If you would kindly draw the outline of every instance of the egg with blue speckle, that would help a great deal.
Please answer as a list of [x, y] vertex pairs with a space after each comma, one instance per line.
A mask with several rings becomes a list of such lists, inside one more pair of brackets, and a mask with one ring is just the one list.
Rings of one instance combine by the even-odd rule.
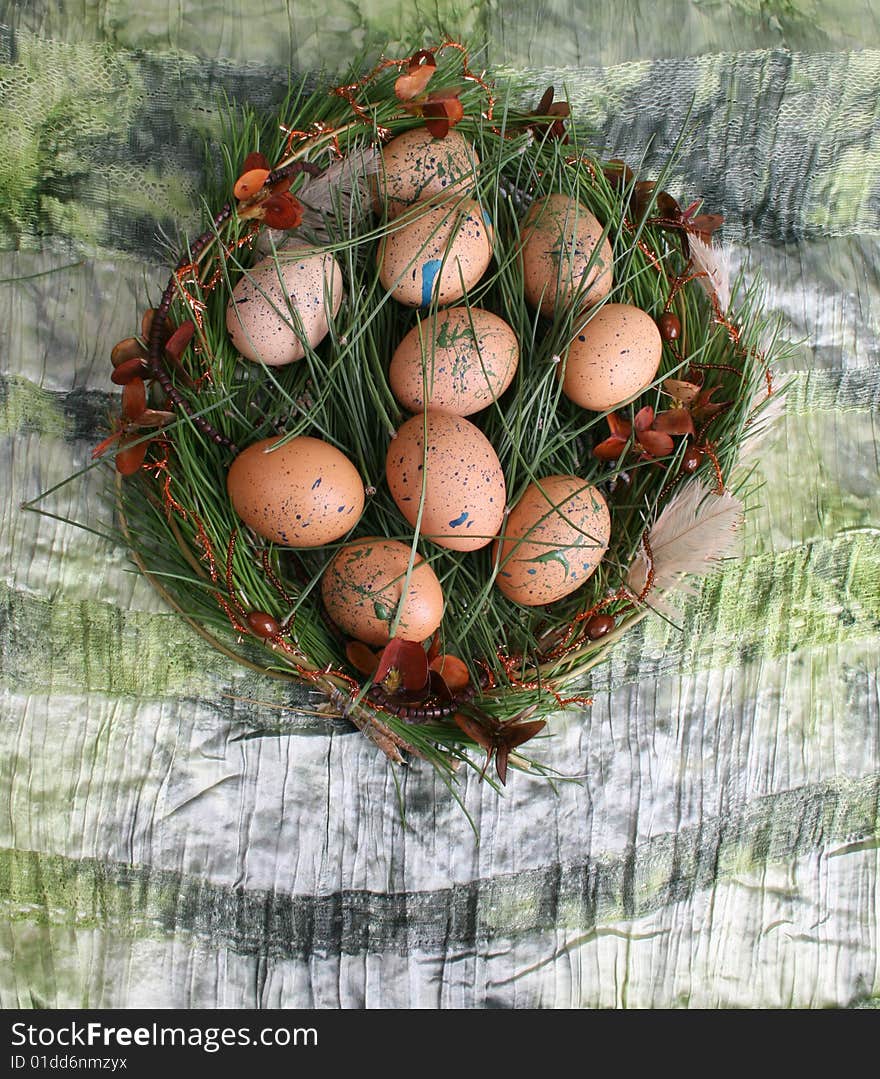
[[551, 475], [530, 484], [509, 514], [503, 536], [496, 544], [493, 553], [499, 568], [495, 583], [506, 597], [525, 606], [539, 606], [557, 601], [579, 588], [593, 575], [607, 550], [610, 536], [610, 516], [607, 504], [601, 493], [585, 480], [573, 475]]
[[448, 413], [429, 411], [414, 416], [399, 428], [388, 449], [386, 459], [386, 476], [391, 494], [398, 508], [410, 525], [416, 527], [424, 488], [420, 534], [439, 546], [456, 551], [472, 551], [488, 545], [497, 534], [502, 522], [506, 501], [505, 479], [496, 452], [486, 436], [468, 420]]
[[492, 259], [494, 234], [490, 217], [474, 199], [448, 199], [440, 204], [428, 201], [417, 203], [399, 216], [380, 241], [377, 254], [381, 283], [398, 302], [407, 306], [427, 308], [432, 302], [444, 306], [458, 301], [481, 280]]
[[332, 255], [313, 248], [285, 246], [274, 258], [264, 259], [245, 272], [234, 288], [227, 307], [226, 322], [232, 344], [244, 358], [271, 366], [282, 366], [302, 359], [306, 353], [306, 343], [313, 349], [328, 335], [330, 322], [338, 313], [343, 297], [343, 281], [340, 267]]
[[362, 479], [352, 462], [337, 448], [319, 439], [308, 436], [297, 436], [282, 444], [278, 437], [261, 440], [241, 451], [233, 462], [227, 475], [227, 489], [234, 510], [245, 524], [267, 540], [289, 547], [308, 548], [334, 542], [350, 531], [359, 520], [364, 508], [365, 491]]

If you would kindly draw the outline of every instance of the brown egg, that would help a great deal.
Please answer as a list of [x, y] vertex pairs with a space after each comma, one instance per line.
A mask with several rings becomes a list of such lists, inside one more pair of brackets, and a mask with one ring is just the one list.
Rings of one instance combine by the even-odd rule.
[[530, 484], [509, 515], [500, 552], [496, 542], [494, 554], [500, 565], [495, 583], [506, 597], [526, 606], [536, 606], [554, 602], [574, 591], [592, 576], [607, 549], [610, 535], [610, 518], [607, 504], [599, 491], [581, 478], [570, 475], [553, 475]]
[[[324, 605], [332, 621], [352, 637], [372, 645], [388, 644], [391, 629], [404, 593], [404, 585], [410, 557], [410, 547], [401, 542], [375, 537], [368, 537], [343, 545], [324, 573], [321, 586]], [[430, 565], [417, 555], [394, 636], [413, 641], [423, 642], [439, 627], [444, 611], [444, 600], [439, 580]]]
[[234, 460], [227, 475], [227, 489], [235, 511], [245, 524], [265, 538], [277, 543], [296, 548], [314, 547], [333, 542], [348, 532], [358, 521], [363, 511], [365, 494], [363, 482], [356, 468], [342, 452], [322, 440], [301, 435], [280, 446], [278, 438], [264, 439], [246, 448]]
[[414, 307], [428, 307], [434, 299], [440, 306], [456, 302], [479, 281], [488, 267], [492, 257], [493, 231], [489, 217], [474, 200], [453, 198], [432, 207], [427, 203], [417, 203], [396, 219], [394, 229], [383, 236], [377, 252], [381, 284], [402, 304]]
[[[278, 263], [272, 258], [264, 259], [248, 271], [235, 286], [227, 307], [226, 323], [233, 345], [243, 357], [272, 366], [288, 364], [305, 357], [304, 337], [312, 348], [316, 347], [330, 331], [328, 318], [337, 315], [343, 296], [342, 270], [331, 254], [311, 248], [285, 246], [277, 255]], [[295, 324], [290, 307], [301, 321], [301, 330]]]
[[606, 304], [595, 312], [581, 332], [570, 344], [564, 364], [560, 366], [564, 393], [581, 407], [596, 411], [606, 411], [627, 402], [647, 387], [655, 377], [661, 360], [662, 344], [660, 333], [654, 320], [641, 309], [626, 304]]
[[473, 147], [459, 132], [450, 131], [444, 139], [435, 139], [425, 127], [418, 127], [405, 132], [391, 140], [383, 149], [381, 170], [377, 177], [377, 210], [382, 197], [387, 202], [388, 218], [395, 217], [414, 202], [448, 194], [470, 194], [474, 189], [479, 158]]
[[442, 309], [433, 317], [421, 320], [402, 340], [395, 351], [389, 369], [389, 382], [398, 401], [412, 412], [428, 409], [466, 416], [484, 409], [506, 390], [516, 373], [519, 355], [518, 341], [511, 327], [499, 317], [479, 307]]
[[[525, 299], [547, 317], [552, 315], [556, 307], [565, 305], [577, 298], [578, 308], [593, 306], [609, 294], [613, 281], [613, 254], [608, 238], [603, 239], [603, 226], [588, 209], [567, 195], [555, 194], [535, 201], [527, 214], [521, 232]], [[598, 247], [598, 253], [590, 267], [590, 261]]]
[[[489, 544], [498, 531], [504, 514], [506, 495], [504, 478], [497, 455], [485, 435], [467, 420], [450, 414], [430, 411], [415, 416], [401, 426], [389, 447], [386, 459], [386, 475], [391, 493], [402, 514], [411, 525], [416, 525], [424, 480], [425, 494], [420, 533], [441, 547], [461, 551], [475, 550]], [[427, 431], [427, 453], [425, 449], [425, 427]]]

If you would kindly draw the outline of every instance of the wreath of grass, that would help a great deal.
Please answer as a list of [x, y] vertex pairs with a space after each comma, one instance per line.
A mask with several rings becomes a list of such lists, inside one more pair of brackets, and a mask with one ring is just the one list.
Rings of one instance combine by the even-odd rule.
[[[469, 71], [462, 47], [447, 43], [432, 52], [438, 65], [430, 87], [454, 88], [465, 113], [456, 128], [475, 145], [481, 162], [473, 184], [495, 227], [493, 265], [459, 304], [494, 311], [514, 329], [522, 355], [513, 385], [474, 419], [499, 454], [511, 507], [530, 483], [552, 474], [575, 474], [605, 492], [613, 525], [607, 554], [586, 584], [550, 607], [525, 608], [507, 599], [493, 583], [498, 570], [493, 545], [464, 554], [426, 543], [398, 512], [385, 481], [385, 458], [391, 435], [407, 417], [390, 391], [386, 371], [395, 346], [417, 321], [431, 316], [397, 304], [380, 283], [375, 251], [383, 235], [398, 226], [373, 212], [369, 195], [356, 183], [349, 196], [331, 191], [332, 207], [297, 234], [335, 255], [343, 272], [346, 294], [328, 336], [301, 361], [278, 369], [240, 360], [228, 339], [225, 314], [231, 289], [258, 257], [280, 258], [276, 236], [236, 213], [230, 196], [247, 154], [257, 151], [294, 176], [293, 195], [307, 182], [301, 162], [313, 173], [379, 148], [390, 137], [425, 121], [395, 97], [395, 80], [407, 61], [389, 62], [330, 91], [292, 87], [276, 117], [230, 108], [220, 144], [211, 149], [216, 183], [204, 196], [205, 234], [184, 250], [159, 311], [175, 322], [193, 320], [197, 331], [177, 370], [162, 366], [159, 318], [142, 340], [151, 349], [156, 407], [171, 393], [173, 418], [161, 428], [128, 434], [129, 443], [148, 442], [147, 461], [133, 476], [114, 478], [121, 531], [137, 565], [173, 607], [224, 654], [270, 676], [306, 681], [397, 761], [412, 753], [430, 760], [449, 782], [462, 762], [485, 772], [481, 751], [503, 763], [546, 773], [517, 748], [550, 714], [575, 701], [584, 676], [634, 624], [654, 609], [665, 616], [661, 591], [726, 551], [731, 527], [753, 478], [736, 460], [771, 398], [770, 365], [786, 350], [775, 324], [762, 313], [760, 287], [737, 279], [722, 310], [710, 271], [696, 267], [689, 248], [697, 232], [668, 219], [662, 174], [653, 188], [599, 157], [580, 118], [565, 119], [544, 101], [537, 116], [516, 105], [516, 88], [497, 89]], [[633, 304], [656, 319], [673, 313], [681, 334], [664, 345], [660, 369], [650, 387], [616, 413], [631, 422], [646, 405], [659, 412], [671, 404], [663, 380], [696, 378], [725, 406], [664, 459], [635, 454], [634, 437], [615, 463], [597, 459], [593, 447], [608, 437], [608, 414], [585, 411], [564, 397], [558, 375], [569, 343], [596, 312], [571, 302], [546, 319], [525, 304], [520, 256], [520, 224], [532, 200], [558, 191], [574, 198], [601, 222], [614, 251], [614, 288], [608, 300]], [[393, 708], [349, 662], [345, 642], [321, 610], [320, 577], [342, 542], [369, 534], [401, 540], [432, 564], [447, 601], [438, 646], [468, 664], [470, 690], [441, 709]], [[369, 495], [363, 516], [348, 537], [321, 548], [292, 550], [269, 543], [244, 527], [231, 506], [225, 482], [234, 449], [268, 437], [290, 438], [304, 434], [320, 437], [347, 454], [362, 476]], [[278, 632], [255, 632], [247, 614], [264, 615]], [[666, 559], [661, 573], [651, 536], [664, 544]], [[587, 632], [600, 614], [604, 636]], [[668, 508], [666, 536], [654, 534]]]

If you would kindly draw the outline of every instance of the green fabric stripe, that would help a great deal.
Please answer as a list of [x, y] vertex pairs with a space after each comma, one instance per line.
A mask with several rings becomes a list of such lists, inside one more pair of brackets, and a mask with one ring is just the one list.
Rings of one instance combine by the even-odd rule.
[[[601, 143], [630, 157], [647, 146], [646, 174], [665, 161], [687, 121], [694, 127], [674, 172], [686, 195], [698, 193], [728, 217], [729, 235], [757, 235], [774, 242], [809, 236], [876, 231], [880, 225], [874, 178], [880, 170], [880, 151], [875, 104], [880, 86], [876, 53], [868, 50], [831, 56], [776, 51], [710, 55], [572, 71], [565, 68], [500, 69], [526, 86], [526, 99], [536, 99], [547, 84], [567, 85], [574, 107], [595, 124]], [[174, 54], [135, 53], [103, 42], [61, 43], [5, 28], [0, 39], [0, 247], [40, 248], [49, 232], [83, 250], [128, 251], [157, 256], [156, 226], [194, 228], [198, 192], [202, 186], [203, 140], [213, 141], [219, 132], [216, 102], [220, 93], [267, 108], [280, 99], [287, 71]], [[753, 223], [754, 208], [766, 203], [775, 209]], [[737, 125], [727, 123], [731, 107], [738, 113]], [[783, 105], [788, 115], [784, 126], [777, 122]], [[348, 41], [341, 57], [352, 53]]]
[[[808, 648], [875, 637], [880, 631], [880, 534], [876, 531], [850, 533], [727, 564], [721, 573], [707, 579], [698, 598], [686, 606], [686, 635], [656, 617], [634, 629], [614, 652], [613, 685], [620, 685], [669, 673], [737, 667], [758, 658], [769, 660]], [[83, 690], [152, 696], [211, 693], [218, 679], [228, 678], [234, 665], [203, 643], [176, 615], [123, 610], [92, 600], [51, 602], [0, 583], [0, 637], [7, 660], [6, 685], [19, 691], [62, 692]], [[595, 684], [605, 686], [608, 676], [599, 669]]]
[[285, 0], [250, 0], [246, 5], [214, 2], [180, 6], [167, 0], [141, 0], [136, 4], [122, 0], [104, 0], [97, 4], [88, 0], [30, 0], [24, 5], [6, 0], [0, 7], [0, 20], [22, 30], [71, 43], [106, 43], [120, 49], [157, 51], [174, 54], [188, 53], [208, 63], [231, 59], [243, 64], [268, 64], [278, 68], [343, 70], [364, 49], [372, 54], [405, 55], [421, 43], [437, 42], [445, 33], [474, 42], [486, 39], [484, 10], [488, 5], [478, 0], [410, 0], [405, 5], [389, 0], [363, 0], [355, 5], [344, 0]]
[[797, 789], [732, 807], [724, 817], [705, 819], [699, 827], [659, 836], [619, 854], [601, 856], [570, 865], [554, 865], [429, 892], [375, 894], [351, 890], [328, 895], [304, 896], [228, 887], [182, 873], [87, 859], [77, 860], [30, 851], [0, 850], [0, 897], [11, 920], [47, 925], [108, 928], [125, 937], [190, 933], [242, 953], [279, 957], [393, 951], [403, 955], [415, 950], [434, 953], [472, 947], [489, 937], [513, 938], [556, 927], [589, 931], [602, 921], [639, 918], [741, 872], [795, 858], [837, 843], [876, 839], [880, 806], [880, 774], [864, 778]]

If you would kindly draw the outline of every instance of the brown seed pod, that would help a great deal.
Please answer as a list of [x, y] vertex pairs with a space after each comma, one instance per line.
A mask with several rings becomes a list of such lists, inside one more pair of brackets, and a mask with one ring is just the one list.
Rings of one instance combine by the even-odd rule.
[[699, 467], [703, 460], [704, 454], [693, 445], [689, 445], [684, 454], [679, 471], [683, 474], [689, 475], [694, 473]]
[[667, 342], [675, 341], [680, 337], [682, 329], [680, 319], [673, 312], [664, 312], [657, 321], [658, 328], [662, 339]]
[[252, 611], [247, 614], [246, 619], [248, 626], [254, 634], [256, 636], [266, 639], [271, 639], [280, 636], [282, 631], [279, 622], [273, 617], [266, 612], [258, 611]]
[[616, 623], [612, 616], [606, 614], [604, 615], [595, 615], [588, 620], [586, 626], [586, 634], [592, 640], [598, 640], [605, 636], [615, 628]]

